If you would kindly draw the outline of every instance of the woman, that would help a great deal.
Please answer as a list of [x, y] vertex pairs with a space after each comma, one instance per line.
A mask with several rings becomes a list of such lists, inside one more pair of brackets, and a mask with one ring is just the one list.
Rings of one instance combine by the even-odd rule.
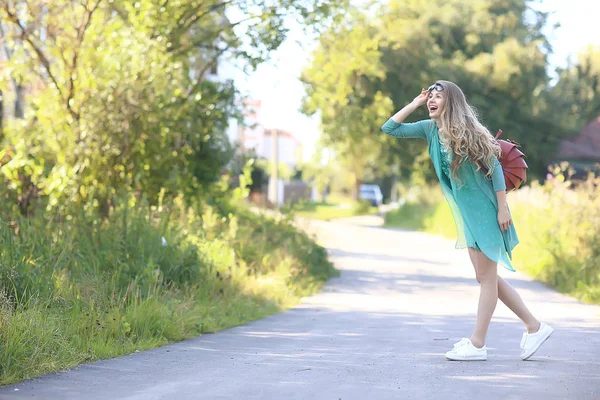
[[[443, 192], [452, 212], [458, 233], [457, 248], [467, 248], [480, 286], [480, 291], [476, 327], [470, 338], [463, 338], [445, 356], [450, 360], [487, 360], [486, 337], [489, 326], [498, 298], [522, 320], [526, 328], [521, 341], [521, 359], [528, 360], [550, 336], [554, 330], [533, 316], [513, 287], [497, 275], [497, 263], [501, 264], [511, 271], [515, 271], [510, 262], [512, 249], [519, 243], [506, 200], [506, 187], [499, 159], [501, 149], [491, 134], [478, 120], [475, 110], [468, 104], [462, 91], [456, 84], [446, 81], [437, 81], [387, 121], [382, 128], [385, 133], [398, 138], [422, 138], [428, 141], [429, 154], [442, 187]], [[424, 120], [414, 123], [402, 123], [406, 118], [419, 107], [426, 104], [429, 111], [430, 120]]]

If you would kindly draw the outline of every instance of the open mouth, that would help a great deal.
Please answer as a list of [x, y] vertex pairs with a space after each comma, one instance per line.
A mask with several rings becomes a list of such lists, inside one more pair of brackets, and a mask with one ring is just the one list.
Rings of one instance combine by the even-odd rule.
[[430, 112], [433, 112], [438, 110], [438, 107], [435, 105], [430, 105], [429, 108]]

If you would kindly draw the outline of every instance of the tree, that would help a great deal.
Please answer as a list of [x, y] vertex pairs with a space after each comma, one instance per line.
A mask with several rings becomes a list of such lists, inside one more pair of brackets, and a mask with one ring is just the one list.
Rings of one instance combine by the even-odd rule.
[[554, 144], [548, 138], [562, 134], [561, 129], [542, 117], [538, 108], [549, 81], [547, 74], [547, 56], [549, 45], [541, 30], [546, 20], [546, 15], [529, 9], [525, 0], [512, 0], [500, 1], [480, 0], [465, 2], [456, 0], [448, 1], [412, 2], [398, 0], [390, 2], [389, 11], [382, 18], [382, 26], [387, 38], [384, 54], [387, 71], [385, 83], [397, 109], [408, 103], [421, 88], [438, 79], [447, 79], [455, 82], [463, 89], [470, 103], [479, 110], [485, 125], [493, 132], [503, 128], [506, 137], [510, 137], [520, 142], [528, 156], [528, 161], [533, 175], [542, 173], [545, 169], [545, 155], [554, 149]]
[[315, 152], [311, 161], [300, 165], [300, 169], [302, 173], [302, 178], [311, 183], [311, 184], [321, 196], [322, 202], [326, 202], [326, 198], [329, 193], [338, 174], [336, 167], [331, 160], [325, 157], [326, 151], [323, 150]]
[[381, 157], [384, 139], [380, 136], [374, 135], [374, 128], [392, 109], [390, 101], [380, 91], [374, 90], [371, 82], [385, 78], [380, 61], [379, 44], [380, 38], [374, 27], [370, 26], [364, 15], [354, 9], [347, 13], [347, 19], [327, 33], [321, 36], [319, 48], [315, 51], [313, 64], [302, 74], [307, 93], [303, 108], [304, 112], [310, 115], [319, 112], [323, 134], [323, 145], [333, 149], [339, 162], [353, 177], [353, 195], [356, 200], [359, 195], [359, 187], [364, 178], [366, 169], [375, 165]]
[[[533, 176], [543, 174], [549, 156], [556, 147], [557, 141], [567, 133], [551, 114], [557, 112], [547, 104], [549, 84], [547, 56], [551, 49], [542, 31], [547, 14], [532, 11], [525, 0], [476, 0], [468, 2], [457, 0], [434, 0], [426, 2], [391, 0], [353, 16], [341, 27], [334, 28], [322, 40], [305, 78], [309, 83], [307, 91], [307, 112], [320, 112], [324, 126], [330, 126], [323, 133], [329, 141], [339, 148], [353, 148], [361, 137], [339, 129], [346, 124], [358, 126], [348, 113], [371, 125], [360, 128], [374, 134], [392, 113], [410, 102], [422, 89], [438, 79], [453, 80], [464, 90], [470, 103], [479, 110], [484, 122], [492, 132], [502, 128], [507, 136], [522, 143]], [[361, 147], [377, 161], [373, 169], [379, 177], [390, 175], [391, 165], [403, 180], [430, 180], [436, 178], [429, 163], [423, 163], [426, 147], [424, 141], [402, 141], [381, 138]], [[368, 164], [360, 161], [364, 154], [349, 152], [348, 164], [364, 171]], [[409, 121], [428, 117], [422, 108]], [[380, 114], [376, 119], [373, 105], [377, 105]], [[336, 41], [334, 45], [328, 43], [326, 38]], [[361, 99], [352, 104], [349, 99]]]
[[560, 110], [560, 112], [550, 114], [555, 121], [562, 124], [566, 130], [575, 134], [585, 125], [600, 115], [600, 47], [591, 45], [578, 55], [574, 63], [570, 63], [564, 68], [559, 68], [557, 82], [550, 90], [547, 97], [548, 108], [555, 110]]
[[[234, 83], [211, 82], [205, 78], [205, 72], [221, 57], [241, 59], [252, 69], [286, 38], [285, 18], [296, 17], [304, 23], [317, 29], [327, 22], [341, 2], [327, 2], [319, 0], [290, 1], [245, 0], [192, 2], [181, 0], [143, 0], [115, 2], [104, 0], [57, 0], [50, 2], [43, 0], [16, 1], [0, 0], [0, 23], [11, 26], [11, 36], [6, 38], [13, 55], [5, 70], [7, 76], [30, 90], [27, 114], [22, 122], [5, 127], [5, 142], [15, 147], [15, 155], [3, 170], [11, 188], [20, 196], [25, 181], [42, 194], [49, 209], [72, 203], [100, 209], [105, 214], [109, 211], [119, 190], [133, 190], [154, 200], [160, 192], [195, 195], [216, 181], [231, 155], [225, 131], [228, 121], [238, 115]], [[242, 17], [232, 22], [225, 18], [225, 8], [235, 8]]]

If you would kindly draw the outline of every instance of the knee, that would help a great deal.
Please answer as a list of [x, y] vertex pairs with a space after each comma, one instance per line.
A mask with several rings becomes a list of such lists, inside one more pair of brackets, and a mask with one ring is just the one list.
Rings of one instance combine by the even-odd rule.
[[475, 277], [476, 281], [480, 284], [485, 281], [485, 272], [481, 272], [475, 265]]
[[490, 272], [482, 273], [478, 272], [476, 276], [477, 281], [481, 284], [492, 284], [497, 283], [497, 275], [496, 271], [488, 271]]
[[493, 284], [497, 279], [497, 275], [496, 271], [492, 270], [488, 270], [484, 269], [476, 268], [475, 271], [476, 272], [475, 277], [476, 281], [480, 284], [484, 284], [488, 283]]

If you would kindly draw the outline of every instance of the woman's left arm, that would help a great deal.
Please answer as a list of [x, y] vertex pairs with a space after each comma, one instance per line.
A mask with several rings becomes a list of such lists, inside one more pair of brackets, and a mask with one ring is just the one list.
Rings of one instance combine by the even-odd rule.
[[509, 212], [506, 193], [506, 185], [500, 162], [497, 159], [492, 174], [492, 184], [497, 197], [498, 207], [498, 223], [502, 231], [503, 232], [507, 230], [512, 223], [512, 219]]
[[500, 227], [502, 232], [506, 231], [512, 223], [512, 219], [510, 215], [506, 198], [506, 190], [502, 190], [496, 192], [498, 203], [498, 223]]
[[492, 172], [492, 184], [494, 191], [498, 192], [499, 191], [506, 191], [506, 184], [501, 164], [496, 157], [495, 159], [494, 166]]

